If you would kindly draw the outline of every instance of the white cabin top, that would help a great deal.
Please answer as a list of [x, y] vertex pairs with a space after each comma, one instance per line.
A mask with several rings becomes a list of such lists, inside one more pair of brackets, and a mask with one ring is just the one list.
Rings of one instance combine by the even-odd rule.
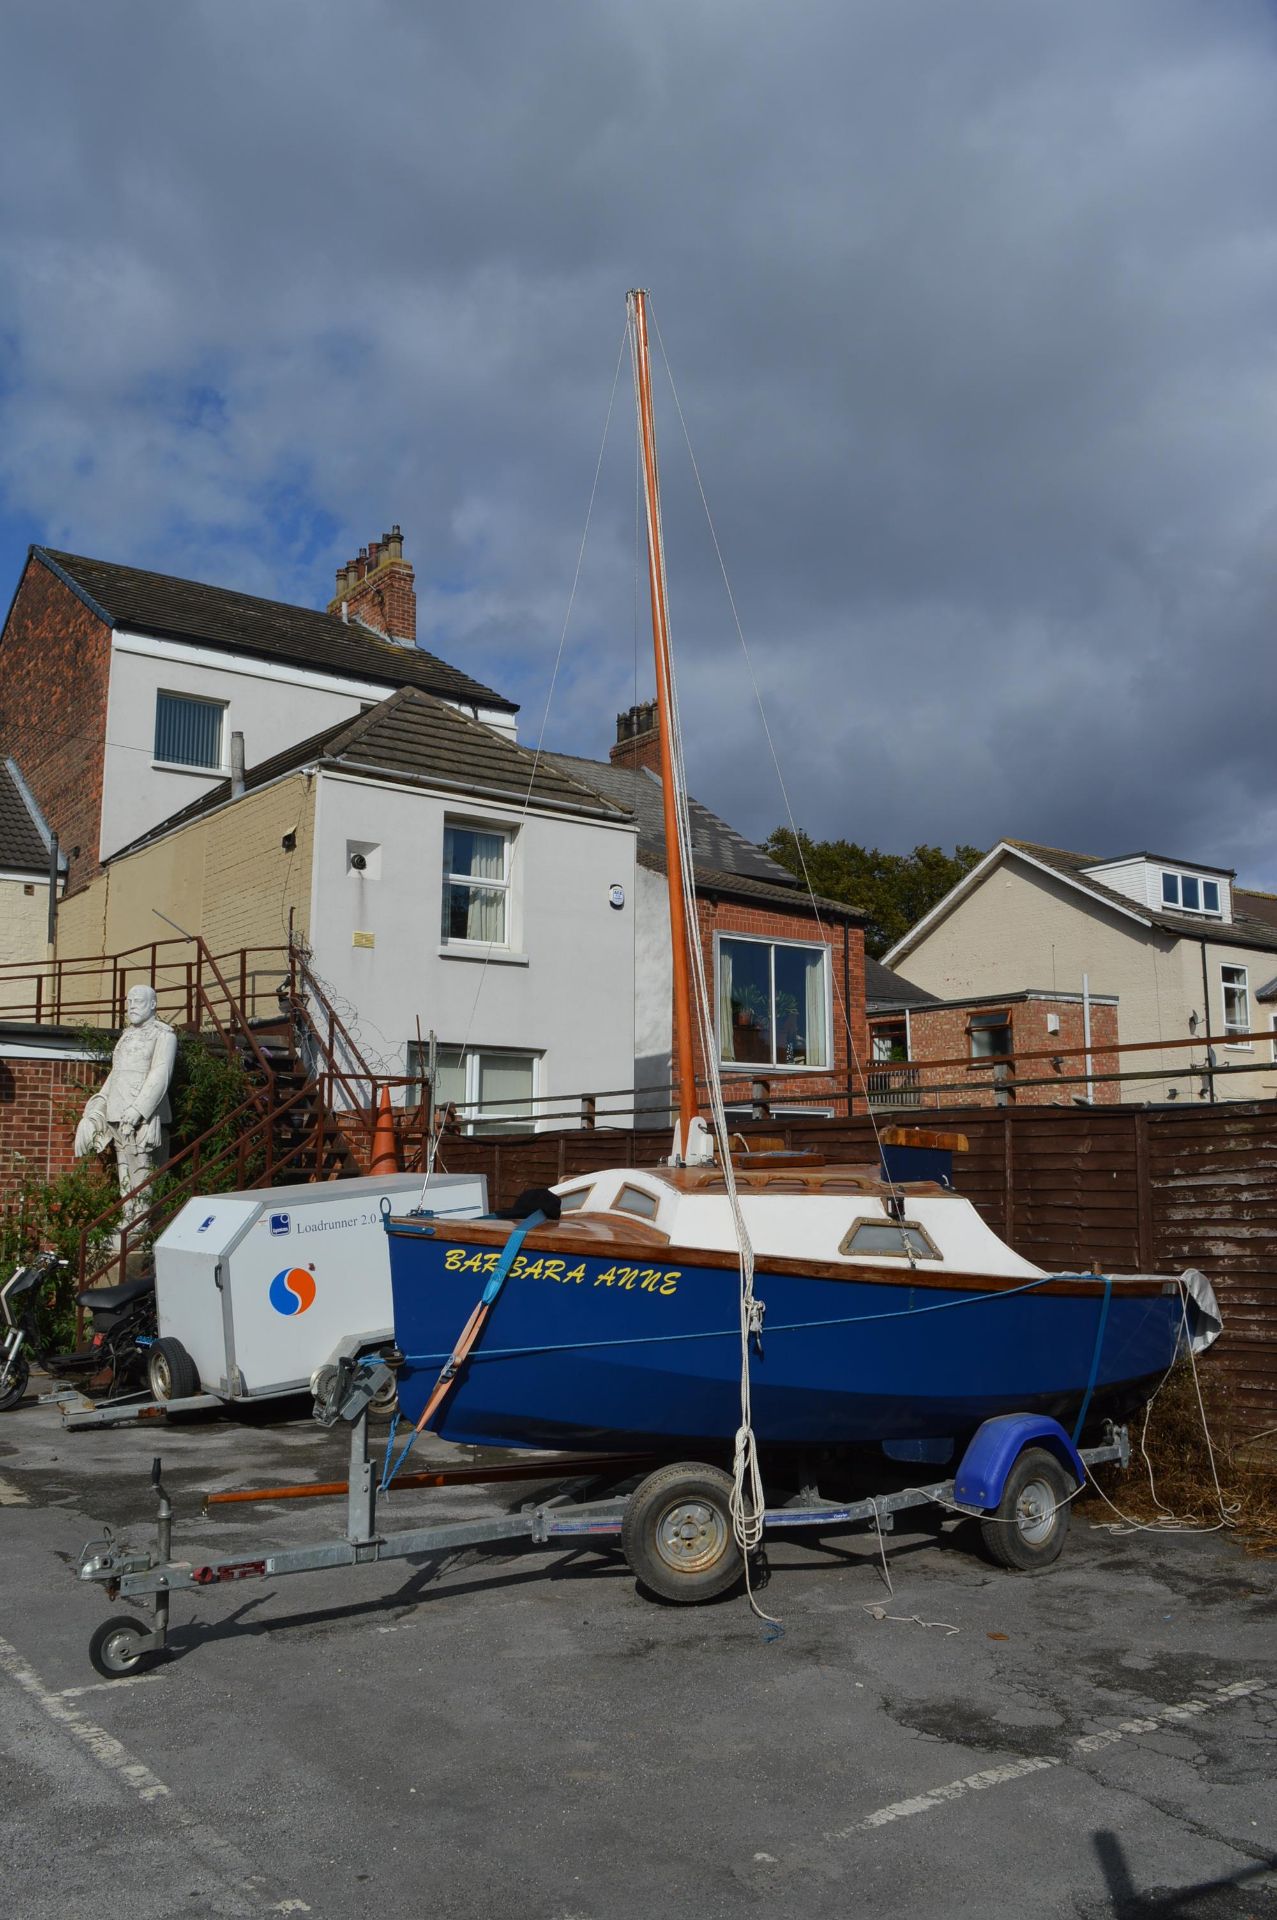
[[[756, 1254], [881, 1267], [886, 1260], [934, 1274], [950, 1268], [957, 1274], [1041, 1277], [1043, 1271], [1013, 1251], [990, 1229], [969, 1201], [928, 1181], [888, 1187], [869, 1170], [788, 1168], [764, 1174], [737, 1172], [740, 1207]], [[601, 1217], [618, 1226], [638, 1221], [680, 1247], [734, 1253], [738, 1242], [722, 1170], [689, 1171], [659, 1168], [622, 1168], [569, 1178], [555, 1185], [565, 1218], [576, 1214]], [[887, 1204], [898, 1196], [900, 1218]]]

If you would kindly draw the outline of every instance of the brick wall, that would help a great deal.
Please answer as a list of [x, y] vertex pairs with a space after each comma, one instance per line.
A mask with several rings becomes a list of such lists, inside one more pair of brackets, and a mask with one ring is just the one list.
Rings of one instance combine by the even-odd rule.
[[[823, 927], [824, 942], [830, 947], [833, 1070], [807, 1073], [744, 1063], [730, 1078], [725, 1070], [725, 1091], [731, 1105], [748, 1099], [751, 1079], [768, 1080], [772, 1106], [845, 1102], [850, 1077], [859, 1093], [859, 1079], [849, 1061], [846, 1007], [860, 1061], [867, 1062], [867, 1032], [864, 1009], [864, 944], [862, 928], [827, 922]], [[713, 938], [715, 933], [747, 935], [758, 939], [806, 942], [820, 941], [822, 929], [811, 916], [736, 901], [698, 899], [698, 923], [706, 974], [717, 1002]], [[703, 1076], [706, 1066], [697, 1046], [697, 1073]], [[844, 985], [844, 935], [846, 940], [846, 979]], [[845, 1114], [845, 1104], [834, 1109]]]
[[110, 656], [110, 629], [34, 556], [28, 562], [0, 644], [0, 752], [12, 755], [69, 860], [68, 893], [84, 885], [98, 869], [98, 862]]
[[[1013, 1052], [1061, 1051], [1058, 1071], [1049, 1057], [1010, 1068], [1008, 1084], [1017, 1105], [1069, 1105], [1086, 1091], [1081, 1079], [1086, 1067], [1081, 1054], [1071, 1058], [1063, 1051], [1084, 1046], [1083, 1007], [1075, 1000], [1034, 999], [1027, 1001], [1007, 1000]], [[909, 1015], [910, 1057], [923, 1104], [937, 1104], [937, 1095], [927, 1098], [927, 1089], [944, 1087], [956, 1090], [939, 1095], [939, 1105], [993, 1105], [999, 1103], [987, 1065], [947, 1067], [929, 1064], [948, 1060], [971, 1061], [970, 1019], [999, 1010], [996, 1004], [983, 999], [979, 1004], [912, 1008]], [[1091, 1003], [1092, 1065], [1096, 1076], [1117, 1071], [1118, 1008], [1113, 1004]], [[1096, 1078], [1091, 1096], [1095, 1102], [1116, 1103], [1122, 1098], [1121, 1083]], [[1047, 1018], [1058, 1014], [1061, 1028], [1056, 1035], [1047, 1031]], [[870, 1024], [881, 1027], [888, 1022], [880, 1015]], [[904, 1075], [893, 1075], [890, 1080], [898, 1087]], [[1019, 1085], [1029, 1080], [1046, 1082], [1040, 1085]]]
[[75, 1127], [89, 1091], [101, 1081], [101, 1071], [88, 1061], [62, 1059], [10, 1059], [0, 1056], [0, 1206], [17, 1191], [26, 1173], [43, 1180], [69, 1169], [74, 1164], [73, 1141]]

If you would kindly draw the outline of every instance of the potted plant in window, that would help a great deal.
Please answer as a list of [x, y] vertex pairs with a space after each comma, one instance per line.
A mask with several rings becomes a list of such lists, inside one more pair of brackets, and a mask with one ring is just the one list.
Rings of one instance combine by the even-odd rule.
[[733, 1020], [737, 1030], [736, 1057], [744, 1061], [754, 1061], [769, 1057], [769, 1049], [764, 1047], [762, 1033], [758, 1030], [766, 1026], [768, 1007], [767, 997], [759, 986], [752, 982], [743, 982], [732, 991]]

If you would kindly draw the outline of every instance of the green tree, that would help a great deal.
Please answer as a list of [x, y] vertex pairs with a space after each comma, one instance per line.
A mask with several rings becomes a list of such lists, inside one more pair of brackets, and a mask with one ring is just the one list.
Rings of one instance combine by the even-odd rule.
[[799, 878], [807, 877], [815, 893], [853, 906], [866, 914], [866, 950], [879, 958], [941, 899], [983, 856], [981, 848], [958, 844], [950, 854], [937, 846], [917, 845], [910, 854], [891, 854], [842, 839], [816, 841], [803, 831], [780, 827], [764, 843], [765, 852]]

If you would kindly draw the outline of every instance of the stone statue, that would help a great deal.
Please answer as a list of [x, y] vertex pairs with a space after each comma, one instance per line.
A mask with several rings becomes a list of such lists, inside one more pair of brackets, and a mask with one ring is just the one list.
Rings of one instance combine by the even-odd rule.
[[128, 1198], [152, 1174], [162, 1146], [171, 1114], [167, 1095], [176, 1057], [177, 1039], [172, 1028], [156, 1016], [157, 995], [150, 985], [137, 985], [130, 989], [126, 1001], [127, 1023], [115, 1047], [111, 1068], [103, 1087], [89, 1099], [75, 1133], [74, 1150], [78, 1158], [114, 1147], [123, 1202], [122, 1224], [127, 1224], [139, 1207]]

